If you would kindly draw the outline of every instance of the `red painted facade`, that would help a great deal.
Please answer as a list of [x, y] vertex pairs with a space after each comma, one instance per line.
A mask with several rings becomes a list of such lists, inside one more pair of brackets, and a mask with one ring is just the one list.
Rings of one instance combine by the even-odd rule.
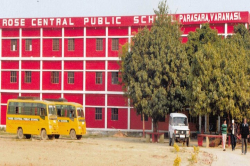
[[[18, 96], [35, 96], [43, 99], [64, 97], [69, 101], [81, 103], [85, 109], [87, 128], [91, 129], [106, 130], [118, 129], [132, 131], [142, 131], [143, 124], [142, 123], [141, 115], [137, 115], [133, 108], [129, 106], [129, 100], [123, 96], [122, 86], [113, 80], [121, 78], [112, 78], [117, 72], [119, 75], [119, 64], [118, 49], [113, 50], [112, 45], [113, 39], [118, 39], [118, 48], [127, 42], [130, 42], [133, 35], [146, 26], [150, 28], [155, 18], [152, 16], [147, 15], [145, 16], [89, 17], [59, 18], [34, 18], [0, 19], [0, 67], [1, 71], [0, 80], [0, 99], [1, 103], [0, 112], [0, 124], [5, 126], [6, 118], [6, 106], [8, 99], [16, 98]], [[225, 37], [233, 33], [233, 26], [237, 24], [242, 23], [248, 26], [250, 17], [248, 12], [222, 12], [220, 13], [204, 13], [182, 14], [172, 15], [173, 19], [178, 19], [182, 24], [181, 29], [183, 33], [182, 38], [183, 43], [187, 42], [187, 36], [189, 32], [194, 31], [201, 26], [202, 23], [209, 22], [211, 27], [217, 30], [219, 34]], [[168, 122], [169, 116], [166, 116], [164, 121], [159, 122], [159, 130], [164, 131], [168, 131]], [[145, 124], [145, 130], [152, 130], [152, 121], [149, 117]], [[26, 83], [25, 76], [27, 71], [31, 71], [31, 81]], [[53, 42], [55, 38], [59, 40], [58, 50], [53, 48]], [[112, 119], [113, 108], [118, 109], [117, 119]], [[31, 50], [27, 50], [26, 43], [26, 39], [31, 39]], [[58, 72], [58, 81], [53, 82], [53, 77], [52, 72]], [[192, 131], [196, 130], [195, 123], [190, 122], [190, 127]], [[99, 45], [102, 49], [97, 49], [97, 38], [103, 42]], [[14, 39], [16, 43], [15, 50], [11, 49]], [[15, 81], [11, 80], [13, 72], [16, 72]], [[73, 49], [69, 50], [71, 43], [73, 38], [74, 45]], [[101, 117], [97, 118], [97, 109]], [[73, 71], [73, 82], [71, 75]]]

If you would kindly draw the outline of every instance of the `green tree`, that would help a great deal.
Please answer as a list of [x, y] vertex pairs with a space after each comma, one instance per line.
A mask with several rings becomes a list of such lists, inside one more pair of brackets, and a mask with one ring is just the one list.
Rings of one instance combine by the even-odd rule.
[[123, 47], [121, 55], [121, 78], [126, 96], [131, 99], [131, 103], [139, 114], [145, 114], [153, 119], [154, 131], [156, 131], [159, 119], [168, 113], [174, 111], [181, 110], [185, 103], [185, 85], [189, 68], [187, 57], [180, 36], [181, 38], [180, 24], [176, 21], [172, 21], [171, 15], [168, 15], [168, 8], [165, 2], [160, 2], [157, 10], [155, 10], [156, 18], [150, 30], [146, 27], [137, 33], [132, 39], [132, 44], [129, 46], [131, 51], [128, 51], [127, 45]]
[[249, 51], [250, 49], [250, 36], [249, 29], [246, 28], [245, 25], [241, 24], [237, 24], [239, 25], [235, 25], [234, 28], [234, 33], [230, 39], [237, 43], [239, 46], [243, 46], [245, 49]]
[[230, 114], [233, 118], [240, 119], [248, 114], [249, 104], [249, 91], [248, 56], [245, 47], [240, 44], [239, 40], [226, 39], [224, 40], [220, 37], [218, 35], [216, 31], [211, 29], [207, 23], [202, 28], [197, 30], [189, 35], [188, 38], [191, 37], [191, 40], [187, 42], [186, 49], [189, 54], [191, 68], [188, 80], [188, 91], [187, 96], [188, 100], [188, 104], [191, 108], [191, 113], [197, 115], [211, 114], [210, 113], [222, 116], [226, 113]]
[[236, 105], [235, 109], [236, 109], [241, 113], [237, 114], [232, 114], [232, 118], [236, 116], [237, 119], [242, 120], [243, 117], [247, 117], [250, 118], [249, 105], [249, 94], [250, 88], [249, 90], [250, 76], [250, 36], [249, 29], [247, 29], [244, 24], [239, 24], [234, 26], [234, 34], [230, 37], [226, 41], [237, 50], [238, 50], [238, 55], [236, 52], [235, 54], [236, 58], [231, 61], [235, 61], [238, 66], [239, 69], [237, 74], [235, 77], [236, 81], [234, 82], [237, 82], [239, 86], [237, 87], [235, 95], [235, 101]]
[[212, 30], [209, 25], [208, 23], [204, 23], [201, 28], [197, 28], [195, 32], [190, 32], [188, 35], [188, 41], [186, 45], [186, 50], [188, 58], [190, 63], [192, 62], [192, 59], [195, 53], [199, 51], [199, 50], [203, 48], [203, 46], [209, 44], [209, 43], [213, 45], [219, 42], [220, 42], [221, 39], [216, 30]]

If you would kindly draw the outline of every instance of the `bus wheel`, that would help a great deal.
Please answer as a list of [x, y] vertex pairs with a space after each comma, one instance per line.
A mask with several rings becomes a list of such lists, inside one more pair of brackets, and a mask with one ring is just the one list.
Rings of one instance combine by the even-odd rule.
[[80, 140], [82, 137], [82, 135], [78, 135], [76, 136], [77, 140]]
[[51, 141], [52, 140], [56, 137], [53, 135], [48, 135], [48, 137]]
[[27, 134], [25, 135], [26, 139], [30, 139], [31, 138], [31, 134]]
[[41, 132], [41, 138], [42, 140], [46, 140], [47, 138], [48, 137], [45, 129], [44, 128]]
[[71, 139], [76, 139], [76, 133], [74, 129], [73, 128], [70, 132], [70, 135]]
[[17, 136], [19, 139], [23, 139], [24, 137], [22, 128], [19, 128], [17, 132]]
[[59, 139], [60, 135], [55, 135], [55, 139]]

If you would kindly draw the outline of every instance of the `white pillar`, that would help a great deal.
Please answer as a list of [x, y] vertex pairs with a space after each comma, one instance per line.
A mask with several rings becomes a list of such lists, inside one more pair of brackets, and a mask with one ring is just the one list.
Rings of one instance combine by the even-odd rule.
[[228, 32], [228, 25], [229, 24], [225, 23], [224, 32], [225, 30], [225, 38], [227, 38]]
[[105, 129], [107, 129], [107, 118], [108, 120], [107, 115], [108, 110], [107, 107], [108, 104], [107, 99], [108, 101], [107, 97], [108, 99], [107, 93], [108, 89], [107, 91], [108, 77], [108, 71], [107, 73], [108, 69], [108, 60], [107, 62], [108, 54], [108, 27], [106, 27], [106, 36], [105, 41], [106, 39], [105, 52], [105, 58], [106, 56], [105, 65]]
[[[85, 109], [86, 105], [85, 100], [86, 102], [86, 93], [85, 91], [86, 87], [85, 89], [86, 85], [86, 60], [87, 59], [83, 60], [83, 102], [84, 114], [86, 118], [86, 111]], [[83, 57], [86, 58], [86, 27], [84, 27], [83, 31], [84, 31], [83, 46]]]
[[42, 59], [43, 53], [43, 30], [44, 29], [40, 28], [40, 60], [41, 58], [40, 63], [40, 99], [42, 99], [42, 83], [43, 79], [42, 81], [43, 76], [42, 73], [43, 75], [42, 71], [42, 67], [43, 63]]
[[[2, 57], [2, 29], [0, 29], [0, 57]], [[2, 73], [0, 73], [0, 102], [1, 100], [1, 79]], [[0, 105], [0, 126], [1, 124], [1, 108], [2, 104], [1, 106], [2, 102]], [[1, 59], [0, 62], [0, 72], [2, 72], [1, 63]]]
[[[128, 110], [127, 123], [127, 129], [130, 130], [130, 115], [131, 117], [130, 112], [130, 100], [128, 97], [128, 108], [127, 112]], [[129, 46], [128, 50], [130, 53], [130, 46], [131, 40], [130, 42], [131, 38], [131, 28], [129, 25], [128, 30], [128, 40]]]
[[18, 80], [19, 84], [19, 87], [18, 85], [19, 89], [19, 96], [21, 96], [21, 78], [22, 80], [21, 75], [21, 63], [22, 49], [22, 28], [20, 28], [19, 31], [19, 82]]
[[62, 28], [62, 56], [61, 54], [62, 57], [61, 66], [62, 64], [61, 69], [61, 98], [65, 97], [64, 96], [63, 92], [64, 88], [64, 28]]

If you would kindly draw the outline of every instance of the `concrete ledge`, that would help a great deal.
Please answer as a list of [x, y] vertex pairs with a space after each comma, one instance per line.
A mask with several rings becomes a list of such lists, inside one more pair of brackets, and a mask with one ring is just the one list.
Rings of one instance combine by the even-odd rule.
[[119, 132], [125, 135], [125, 136], [132, 137], [142, 137], [143, 135], [143, 133], [142, 132], [138, 132], [132, 131], [133, 132], [123, 131], [118, 130], [114, 131], [110, 131], [96, 130], [88, 130], [87, 128], [87, 134], [92, 135], [108, 136], [112, 136]]

